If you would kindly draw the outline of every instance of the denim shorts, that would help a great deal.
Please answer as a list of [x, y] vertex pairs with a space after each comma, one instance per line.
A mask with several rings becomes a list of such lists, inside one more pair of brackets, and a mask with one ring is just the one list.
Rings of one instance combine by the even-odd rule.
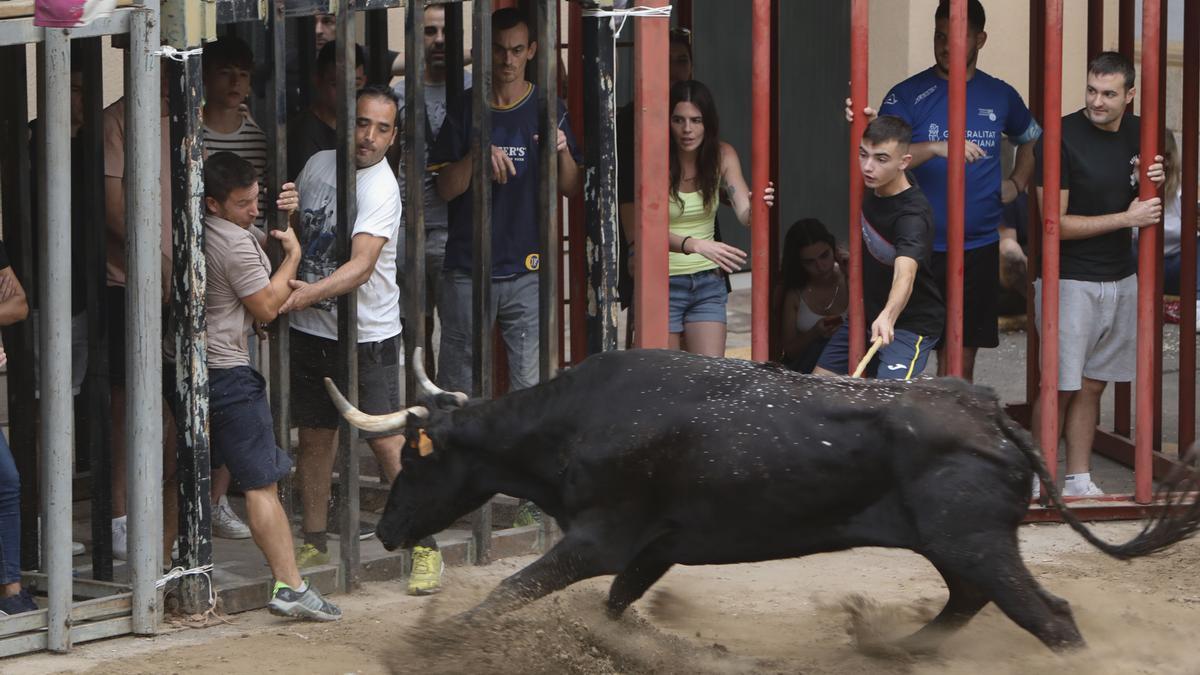
[[211, 464], [215, 467], [225, 466], [229, 468], [234, 486], [243, 491], [267, 486], [287, 476], [293, 466], [290, 458], [276, 443], [264, 379], [258, 372], [247, 366], [239, 366], [232, 369], [209, 369], [210, 429]]
[[713, 269], [685, 275], [673, 275], [669, 277], [669, 333], [683, 333], [685, 323], [712, 322], [726, 323], [726, 308], [728, 293], [721, 270]]

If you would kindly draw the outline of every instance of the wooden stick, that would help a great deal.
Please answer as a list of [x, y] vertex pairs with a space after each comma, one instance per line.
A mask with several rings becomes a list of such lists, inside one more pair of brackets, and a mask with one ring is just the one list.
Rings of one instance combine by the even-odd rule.
[[870, 360], [873, 358], [883, 344], [883, 337], [877, 337], [857, 366], [851, 377], [856, 378], [860, 378]]

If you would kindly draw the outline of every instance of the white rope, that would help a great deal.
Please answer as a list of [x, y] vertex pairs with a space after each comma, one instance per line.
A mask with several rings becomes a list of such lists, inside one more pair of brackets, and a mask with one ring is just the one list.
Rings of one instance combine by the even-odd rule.
[[623, 9], [582, 8], [581, 15], [585, 17], [607, 17], [613, 20], [613, 26], [614, 40], [621, 33], [626, 21], [630, 17], [665, 18], [669, 19], [672, 11], [672, 5], [660, 7], [636, 6]]
[[189, 57], [202, 55], [203, 47], [180, 51], [169, 45], [163, 45], [161, 49], [152, 52], [152, 56], [160, 56], [181, 62], [185, 62]]
[[186, 569], [181, 566], [174, 567], [156, 582], [156, 588], [161, 589], [169, 582], [175, 580], [188, 576], [195, 575], [202, 576], [206, 579], [209, 596], [209, 611], [215, 610], [217, 600], [211, 574], [213, 567], [212, 563], [198, 567]]

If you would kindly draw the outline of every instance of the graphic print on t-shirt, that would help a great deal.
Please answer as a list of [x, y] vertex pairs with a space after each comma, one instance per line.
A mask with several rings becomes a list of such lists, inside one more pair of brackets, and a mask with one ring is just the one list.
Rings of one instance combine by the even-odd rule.
[[864, 245], [873, 258], [882, 264], [890, 267], [894, 266], [896, 255], [895, 246], [885, 238], [871, 225], [866, 216], [861, 215], [861, 226]]
[[[312, 200], [312, 207], [302, 209], [297, 235], [303, 246], [301, 259], [297, 277], [304, 282], [313, 283], [329, 276], [339, 267], [336, 255], [336, 193], [322, 182], [308, 186], [310, 192], [304, 201]], [[336, 298], [327, 298], [312, 304], [314, 308], [330, 312], [336, 311]]]

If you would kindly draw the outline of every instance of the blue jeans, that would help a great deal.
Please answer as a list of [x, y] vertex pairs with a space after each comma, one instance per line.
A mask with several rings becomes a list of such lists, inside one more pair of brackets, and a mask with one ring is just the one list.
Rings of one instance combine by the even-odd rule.
[[12, 452], [4, 436], [0, 432], [0, 584], [7, 584], [20, 581], [20, 481]]
[[[526, 273], [510, 279], [493, 279], [490, 313], [500, 331], [507, 349], [510, 377], [510, 389], [515, 390], [530, 387], [538, 383], [539, 375], [539, 285], [537, 273]], [[442, 328], [437, 377], [439, 386], [452, 391], [473, 392], [473, 321], [472, 280], [470, 274], [456, 270], [447, 270], [442, 279], [438, 309]]]

